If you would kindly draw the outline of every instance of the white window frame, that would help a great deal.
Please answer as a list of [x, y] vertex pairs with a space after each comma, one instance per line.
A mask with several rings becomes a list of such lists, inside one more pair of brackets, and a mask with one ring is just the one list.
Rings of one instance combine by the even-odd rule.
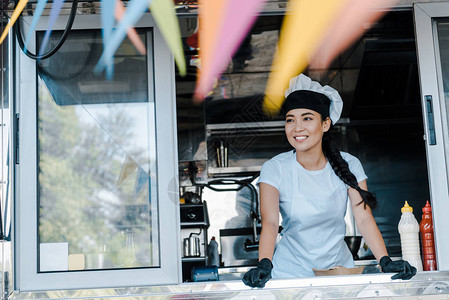
[[[15, 274], [14, 289], [22, 291], [111, 287], [174, 284], [181, 283], [181, 250], [179, 238], [179, 193], [178, 189], [175, 88], [175, 71], [173, 58], [162, 36], [150, 14], [146, 14], [135, 27], [152, 28], [152, 48], [148, 46], [148, 89], [149, 101], [155, 101], [156, 113], [157, 183], [159, 214], [160, 268], [125, 269], [113, 270], [97, 270], [70, 272], [38, 273], [37, 226], [37, 163], [36, 148], [37, 142], [36, 117], [37, 93], [36, 62], [28, 57], [17, 47], [16, 52], [16, 90], [16, 112], [20, 113], [19, 132], [19, 157], [20, 163], [16, 165], [15, 208], [14, 268]], [[100, 15], [77, 15], [72, 29], [101, 29]], [[68, 16], [60, 16], [54, 29], [65, 29]], [[23, 17], [23, 36], [26, 36], [32, 17]], [[45, 30], [49, 17], [42, 16], [36, 30]], [[35, 52], [35, 39], [28, 48]]]
[[[420, 79], [422, 103], [426, 141], [427, 160], [431, 201], [433, 212], [433, 216], [435, 240], [437, 259], [437, 265], [439, 270], [449, 270], [449, 237], [447, 233], [449, 226], [449, 219], [447, 216], [449, 209], [448, 165], [449, 157], [446, 157], [445, 146], [448, 147], [449, 143], [445, 138], [449, 129], [443, 89], [442, 72], [440, 62], [438, 42], [435, 19], [441, 17], [449, 17], [449, 4], [447, 3], [418, 3], [414, 4], [414, 8], [418, 61]], [[435, 129], [436, 145], [430, 145], [428, 120], [425, 96], [432, 96], [433, 110]]]

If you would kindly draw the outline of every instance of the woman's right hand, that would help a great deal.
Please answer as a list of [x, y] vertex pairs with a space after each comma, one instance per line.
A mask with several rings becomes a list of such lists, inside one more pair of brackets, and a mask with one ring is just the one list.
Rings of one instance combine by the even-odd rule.
[[244, 284], [245, 284], [251, 287], [256, 287], [263, 288], [268, 280], [271, 279], [271, 271], [273, 267], [272, 262], [267, 258], [262, 258], [264, 259], [260, 260], [256, 268], [250, 269], [244, 276], [242, 280]]

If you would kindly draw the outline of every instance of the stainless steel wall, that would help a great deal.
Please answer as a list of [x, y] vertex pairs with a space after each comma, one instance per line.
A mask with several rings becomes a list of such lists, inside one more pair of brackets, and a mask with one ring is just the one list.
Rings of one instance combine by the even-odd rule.
[[[11, 168], [14, 164], [11, 158], [12, 148], [11, 135], [12, 125], [11, 121], [12, 111], [11, 109], [12, 105], [12, 58], [12, 32], [10, 32], [5, 40], [0, 46], [0, 106], [1, 110], [0, 117], [0, 162], [1, 166], [0, 179], [0, 224], [1, 228], [0, 235], [0, 252], [1, 285], [1, 295], [2, 299], [6, 299], [12, 290], [12, 278], [11, 241], [10, 236], [11, 204], [12, 186], [11, 181], [12, 177]], [[3, 32], [4, 28], [9, 20], [6, 14], [0, 9], [0, 32]]]

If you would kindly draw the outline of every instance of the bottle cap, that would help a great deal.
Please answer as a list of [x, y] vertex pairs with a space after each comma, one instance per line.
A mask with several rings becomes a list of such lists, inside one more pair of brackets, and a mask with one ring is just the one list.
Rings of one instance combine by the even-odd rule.
[[407, 201], [405, 201], [405, 203], [403, 207], [401, 209], [402, 214], [404, 212], [413, 212], [413, 208], [410, 206], [409, 205]]
[[428, 200], [427, 200], [426, 204], [422, 209], [423, 213], [428, 212], [432, 212], [432, 209]]

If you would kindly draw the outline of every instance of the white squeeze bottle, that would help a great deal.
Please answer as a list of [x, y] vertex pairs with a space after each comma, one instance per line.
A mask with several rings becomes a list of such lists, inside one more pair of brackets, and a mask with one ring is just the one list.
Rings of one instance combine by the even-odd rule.
[[398, 230], [400, 234], [402, 253], [402, 259], [407, 261], [419, 271], [423, 271], [422, 263], [421, 259], [419, 243], [419, 225], [413, 214], [413, 208], [409, 206], [407, 201], [405, 201], [405, 205], [401, 209], [402, 214], [400, 221], [398, 225]]

